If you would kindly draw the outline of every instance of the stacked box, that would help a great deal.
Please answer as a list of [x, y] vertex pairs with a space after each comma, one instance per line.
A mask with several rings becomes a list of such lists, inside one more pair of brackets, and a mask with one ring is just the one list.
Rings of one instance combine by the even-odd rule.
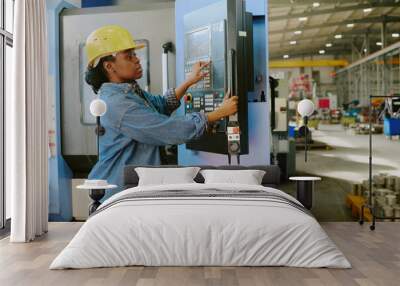
[[[386, 173], [381, 173], [373, 176], [372, 187], [373, 203], [377, 212], [377, 216], [382, 217], [386, 217], [389, 222], [391, 217], [400, 217], [400, 177], [393, 176]], [[367, 202], [369, 194], [369, 180], [365, 180], [360, 183], [355, 183], [351, 185], [352, 190], [351, 191], [353, 195], [359, 196], [363, 196]]]

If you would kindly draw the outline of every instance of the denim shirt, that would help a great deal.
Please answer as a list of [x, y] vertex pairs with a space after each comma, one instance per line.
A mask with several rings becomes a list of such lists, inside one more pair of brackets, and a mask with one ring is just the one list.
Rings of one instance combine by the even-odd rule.
[[176, 97], [174, 88], [169, 90], [163, 96], [142, 92], [147, 101], [135, 93], [132, 83], [104, 83], [99, 90], [99, 97], [107, 103], [107, 112], [101, 118], [101, 124], [106, 130], [104, 135], [100, 137], [99, 147], [100, 151], [100, 158], [89, 174], [89, 179], [105, 179], [111, 184], [117, 184], [118, 188], [107, 191], [104, 199], [122, 190], [123, 184], [123, 175], [124, 167], [131, 164], [140, 165], [161, 165], [159, 146], [167, 145], [180, 144], [199, 137], [204, 133], [207, 123], [207, 116], [203, 113], [193, 113], [182, 115], [171, 114], [180, 104]]

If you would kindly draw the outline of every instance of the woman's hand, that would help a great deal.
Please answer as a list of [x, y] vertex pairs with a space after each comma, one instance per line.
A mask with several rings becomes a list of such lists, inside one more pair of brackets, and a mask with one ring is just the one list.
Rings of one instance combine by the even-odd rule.
[[178, 100], [180, 100], [186, 92], [188, 88], [195, 84], [201, 80], [210, 73], [204, 71], [203, 69], [209, 66], [210, 62], [199, 61], [192, 65], [192, 72], [190, 75], [183, 84], [179, 85], [175, 90], [176, 96]]
[[238, 96], [230, 96], [230, 91], [228, 91], [224, 98], [224, 100], [223, 102], [217, 110], [218, 110], [224, 115], [223, 117], [229, 116], [234, 114], [237, 112], [238, 108]]
[[209, 66], [210, 62], [200, 61], [193, 64], [192, 68], [192, 72], [190, 76], [188, 77], [187, 81], [189, 85], [190, 86], [195, 84], [201, 80], [206, 76], [210, 74], [209, 73], [204, 71], [205, 68]]
[[224, 100], [220, 107], [213, 111], [209, 113], [207, 113], [208, 120], [209, 122], [213, 122], [221, 119], [222, 118], [235, 114], [238, 110], [238, 96], [230, 96], [230, 91], [228, 91], [225, 96]]

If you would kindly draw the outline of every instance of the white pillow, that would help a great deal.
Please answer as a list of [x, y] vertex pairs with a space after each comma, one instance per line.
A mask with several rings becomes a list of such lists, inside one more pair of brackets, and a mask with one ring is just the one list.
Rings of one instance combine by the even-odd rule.
[[197, 167], [193, 167], [171, 168], [154, 168], [138, 167], [134, 169], [138, 175], [139, 179], [138, 186], [158, 185], [173, 184], [195, 183], [194, 179], [201, 168]]
[[257, 185], [261, 185], [263, 177], [266, 172], [261, 170], [215, 170], [208, 169], [200, 171], [200, 172], [204, 178], [206, 183], [229, 183], [244, 184]]

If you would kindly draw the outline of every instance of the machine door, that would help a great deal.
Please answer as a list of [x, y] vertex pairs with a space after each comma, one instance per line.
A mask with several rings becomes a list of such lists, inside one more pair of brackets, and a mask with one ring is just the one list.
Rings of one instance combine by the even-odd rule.
[[186, 148], [196, 150], [224, 154], [229, 154], [229, 142], [227, 134], [228, 126], [236, 126], [240, 128], [240, 149], [235, 149], [241, 154], [248, 154], [247, 107], [247, 92], [251, 87], [253, 71], [251, 35], [248, 35], [251, 30], [249, 21], [253, 18], [245, 10], [245, 2], [241, 0], [224, 0], [184, 15], [184, 37], [185, 45], [184, 66], [185, 78], [191, 74], [193, 64], [199, 61], [211, 61], [209, 68], [209, 75], [196, 85], [191, 87], [187, 92], [184, 99], [186, 113], [195, 112], [211, 112], [221, 105], [228, 88], [232, 89], [232, 93], [239, 96], [239, 110], [237, 115], [222, 119], [210, 127], [207, 133], [197, 140], [192, 141], [186, 144]]

